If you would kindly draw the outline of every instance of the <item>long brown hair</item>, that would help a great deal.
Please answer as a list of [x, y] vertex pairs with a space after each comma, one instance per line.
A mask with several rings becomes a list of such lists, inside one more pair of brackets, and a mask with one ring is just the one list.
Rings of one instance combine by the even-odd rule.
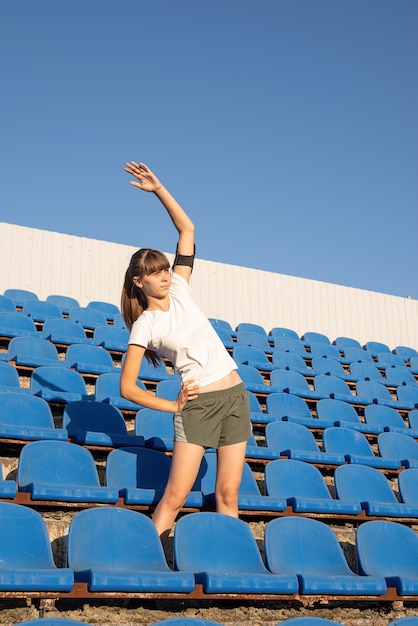
[[[133, 324], [136, 320], [148, 306], [147, 300], [143, 290], [134, 283], [134, 278], [138, 278], [140, 281], [142, 277], [170, 268], [170, 264], [166, 256], [161, 251], [146, 248], [142, 248], [135, 252], [132, 256], [128, 267], [126, 271], [121, 297], [121, 311], [127, 328], [131, 330]], [[155, 366], [161, 363], [161, 359], [156, 352], [147, 349], [145, 352], [146, 359]]]

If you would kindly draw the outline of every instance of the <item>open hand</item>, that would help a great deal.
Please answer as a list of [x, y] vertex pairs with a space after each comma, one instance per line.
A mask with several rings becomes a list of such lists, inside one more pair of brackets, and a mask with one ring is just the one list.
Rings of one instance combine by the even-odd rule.
[[192, 400], [197, 398], [199, 394], [199, 386], [195, 384], [193, 380], [189, 381], [185, 381], [182, 385], [176, 401], [176, 412], [180, 412], [184, 407], [189, 400]]
[[126, 163], [124, 170], [125, 171], [136, 178], [136, 181], [130, 181], [130, 184], [139, 188], [145, 191], [152, 192], [157, 191], [162, 186], [160, 181], [144, 163], [131, 161]]

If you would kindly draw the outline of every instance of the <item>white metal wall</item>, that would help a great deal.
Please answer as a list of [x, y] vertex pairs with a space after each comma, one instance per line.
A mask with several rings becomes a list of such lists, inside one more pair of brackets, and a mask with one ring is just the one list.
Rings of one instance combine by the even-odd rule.
[[[363, 344], [369, 340], [384, 342], [393, 348], [399, 345], [407, 345], [418, 349], [418, 301], [326, 283], [242, 267], [197, 259], [192, 281], [195, 298], [205, 313], [210, 317], [227, 320], [233, 328], [240, 322], [252, 322], [263, 326], [267, 331], [276, 326], [291, 328], [301, 335], [306, 331], [322, 332], [333, 340], [338, 336], [349, 336], [357, 339]], [[123, 277], [131, 255], [135, 251], [133, 247], [8, 224], [0, 222], [0, 294], [9, 287], [27, 289], [35, 292], [41, 300], [52, 294], [67, 295], [76, 298], [82, 307], [92, 300], [108, 301], [119, 305]], [[171, 261], [173, 254], [166, 254]]]

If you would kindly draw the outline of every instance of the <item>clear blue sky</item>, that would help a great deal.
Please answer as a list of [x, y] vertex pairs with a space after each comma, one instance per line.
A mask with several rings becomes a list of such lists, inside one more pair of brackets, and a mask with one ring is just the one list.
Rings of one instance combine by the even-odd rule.
[[173, 251], [176, 234], [155, 198], [129, 186], [129, 177], [123, 170], [125, 160], [143, 160], [155, 171], [195, 220], [198, 256], [202, 258], [418, 299], [418, 1], [412, 0], [140, 0], [1, 0], [0, 9], [1, 114], [0, 119], [0, 221], [132, 245]]

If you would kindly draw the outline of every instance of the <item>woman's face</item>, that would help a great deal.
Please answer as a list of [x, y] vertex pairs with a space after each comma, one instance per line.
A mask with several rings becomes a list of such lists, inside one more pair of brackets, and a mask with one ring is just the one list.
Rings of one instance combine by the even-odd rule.
[[138, 278], [137, 284], [143, 291], [147, 298], [163, 299], [167, 296], [171, 283], [171, 276], [170, 269], [164, 269], [145, 276], [140, 281]]

